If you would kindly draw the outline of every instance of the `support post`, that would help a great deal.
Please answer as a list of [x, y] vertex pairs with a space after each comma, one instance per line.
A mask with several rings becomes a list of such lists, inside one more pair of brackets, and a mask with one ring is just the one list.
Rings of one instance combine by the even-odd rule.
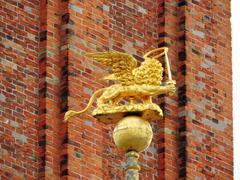
[[139, 154], [135, 151], [130, 151], [126, 153], [127, 161], [126, 179], [127, 180], [139, 180], [139, 174], [140, 166], [138, 164]]

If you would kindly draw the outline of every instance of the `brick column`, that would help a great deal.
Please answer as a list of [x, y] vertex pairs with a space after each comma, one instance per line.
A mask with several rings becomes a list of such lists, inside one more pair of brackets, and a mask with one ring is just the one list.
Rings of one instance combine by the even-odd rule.
[[40, 102], [39, 85], [40, 81], [39, 52], [41, 52], [39, 38], [40, 22], [40, 2], [39, 0], [29, 1], [25, 0], [19, 1], [7, 1], [1, 0], [0, 3], [0, 45], [0, 129], [0, 179], [37, 179], [42, 177], [39, 173], [42, 169], [42, 154], [44, 152], [39, 145], [41, 137], [41, 124], [39, 120], [39, 115], [40, 111], [39, 106]]
[[162, 156], [164, 159], [161, 164], [160, 173], [161, 179], [177, 179], [181, 178], [196, 179], [233, 179], [233, 162], [232, 121], [232, 99], [231, 66], [231, 40], [230, 17], [230, 2], [220, 1], [165, 1], [160, 4], [160, 22], [164, 27], [164, 31], [160, 33], [163, 37], [161, 43], [170, 46], [170, 58], [173, 59], [173, 72], [177, 81], [178, 91], [175, 98], [165, 98], [165, 114], [162, 143]]
[[186, 20], [186, 70], [187, 68], [186, 80], [187, 112], [186, 110], [187, 133], [187, 177], [190, 178], [196, 177], [200, 179], [208, 178], [206, 179], [233, 179], [233, 148], [232, 125], [232, 79], [231, 46], [230, 6], [230, 1], [206, 1], [192, 1], [192, 3], [187, 3]]

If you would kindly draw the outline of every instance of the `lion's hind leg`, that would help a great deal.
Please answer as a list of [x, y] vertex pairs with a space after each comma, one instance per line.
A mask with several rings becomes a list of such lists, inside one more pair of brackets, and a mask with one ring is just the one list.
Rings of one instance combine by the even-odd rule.
[[145, 104], [151, 104], [152, 102], [152, 97], [150, 96], [143, 96], [142, 98], [142, 102]]
[[115, 86], [111, 86], [101, 95], [102, 96], [98, 98], [97, 103], [97, 104], [99, 107], [102, 106], [116, 105], [117, 104], [119, 100], [119, 96], [120, 92], [119, 90], [119, 86], [117, 86], [113, 85]]

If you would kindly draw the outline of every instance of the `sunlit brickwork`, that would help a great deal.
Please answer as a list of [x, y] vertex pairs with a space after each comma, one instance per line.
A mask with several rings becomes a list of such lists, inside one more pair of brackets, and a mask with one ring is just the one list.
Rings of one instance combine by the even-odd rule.
[[142, 153], [139, 160], [141, 166], [140, 179], [148, 180], [159, 179], [192, 179], [196, 180], [213, 179], [233, 179], [232, 101], [231, 37], [230, 20], [230, 2], [225, 0], [194, 0], [190, 1], [182, 0], [144, 0], [90, 0], [0, 0], [0, 63], [0, 119], [0, 179], [100, 179], [124, 179], [124, 171], [126, 167], [126, 160], [123, 153], [117, 150], [113, 142], [112, 135], [113, 127], [104, 125], [96, 121], [89, 112], [77, 118], [71, 119], [68, 124], [62, 123], [64, 113], [69, 109], [79, 110], [85, 107], [92, 92], [108, 84], [101, 78], [108, 73], [105, 67], [84, 56], [85, 52], [102, 51], [120, 51], [132, 54], [139, 62], [143, 62], [142, 55], [152, 49], [165, 46], [169, 47], [169, 57], [171, 61], [173, 77], [177, 83], [177, 93], [171, 97], [159, 97], [154, 100], [164, 109], [165, 119], [152, 123], [154, 135], [153, 141], [148, 149]]

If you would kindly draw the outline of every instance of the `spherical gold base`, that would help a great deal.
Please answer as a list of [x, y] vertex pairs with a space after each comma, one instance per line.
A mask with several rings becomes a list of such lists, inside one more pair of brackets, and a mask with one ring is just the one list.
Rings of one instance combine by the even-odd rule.
[[114, 130], [113, 134], [113, 138], [115, 143], [118, 148], [123, 150], [126, 152], [133, 150], [139, 152], [143, 151], [144, 150], [150, 145], [152, 138], [153, 134], [152, 129], [149, 122], [138, 116], [127, 116], [118, 122]]

